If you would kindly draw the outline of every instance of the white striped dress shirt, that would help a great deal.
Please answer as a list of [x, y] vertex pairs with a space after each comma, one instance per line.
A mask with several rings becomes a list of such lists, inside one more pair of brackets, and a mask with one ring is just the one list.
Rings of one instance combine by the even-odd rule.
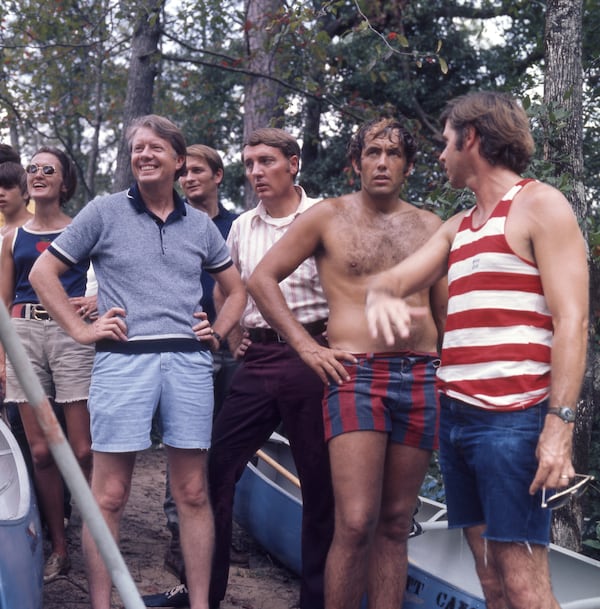
[[[233, 223], [227, 241], [233, 261], [245, 283], [260, 261], [273, 244], [284, 234], [294, 218], [320, 200], [309, 198], [301, 187], [295, 186], [301, 196], [300, 204], [294, 213], [284, 218], [275, 218], [269, 215], [262, 201], [254, 208], [240, 215]], [[314, 258], [312, 257], [304, 261], [293, 273], [279, 284], [287, 304], [298, 321], [303, 324], [328, 318], [328, 309], [325, 297], [320, 283]], [[240, 323], [244, 328], [269, 328], [252, 297], [248, 296], [246, 307], [242, 315]]]

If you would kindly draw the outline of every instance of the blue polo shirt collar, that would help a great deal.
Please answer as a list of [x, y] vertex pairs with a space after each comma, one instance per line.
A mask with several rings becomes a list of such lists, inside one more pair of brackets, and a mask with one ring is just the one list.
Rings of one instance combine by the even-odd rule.
[[[136, 183], [127, 190], [127, 196], [135, 210], [139, 213], [151, 213], [148, 209], [139, 190], [138, 184]], [[173, 191], [174, 204], [175, 208], [173, 213], [177, 216], [183, 216], [187, 215], [184, 201], [174, 188]]]

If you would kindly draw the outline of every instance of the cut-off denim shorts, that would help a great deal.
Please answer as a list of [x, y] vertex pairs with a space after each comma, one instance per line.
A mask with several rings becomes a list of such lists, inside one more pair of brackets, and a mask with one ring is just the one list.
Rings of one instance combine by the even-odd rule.
[[496, 541], [529, 543], [543, 545], [549, 544], [551, 511], [541, 507], [541, 490], [532, 496], [528, 491], [537, 471], [538, 464], [535, 452], [547, 411], [547, 401], [527, 409], [508, 412], [498, 412], [481, 409], [441, 394], [440, 399], [440, 461], [446, 492], [449, 526], [456, 529], [485, 524], [484, 538]]

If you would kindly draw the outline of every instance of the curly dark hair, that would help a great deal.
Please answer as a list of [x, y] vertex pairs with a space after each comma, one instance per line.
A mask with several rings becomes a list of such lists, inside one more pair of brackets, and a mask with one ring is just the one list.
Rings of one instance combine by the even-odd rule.
[[359, 129], [353, 136], [350, 141], [348, 148], [347, 155], [350, 161], [355, 163], [360, 168], [361, 164], [360, 161], [367, 134], [373, 132], [373, 137], [378, 137], [382, 135], [390, 136], [390, 133], [397, 132], [399, 139], [402, 144], [404, 154], [409, 165], [414, 162], [417, 152], [417, 147], [414, 139], [412, 135], [397, 118], [379, 117], [366, 122]]

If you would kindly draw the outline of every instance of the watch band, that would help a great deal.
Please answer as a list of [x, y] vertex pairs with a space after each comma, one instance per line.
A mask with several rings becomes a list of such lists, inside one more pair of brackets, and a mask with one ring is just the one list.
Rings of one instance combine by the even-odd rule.
[[575, 410], [570, 407], [566, 406], [559, 406], [553, 407], [547, 409], [547, 414], [552, 414], [558, 417], [562, 420], [567, 424], [575, 422]]

